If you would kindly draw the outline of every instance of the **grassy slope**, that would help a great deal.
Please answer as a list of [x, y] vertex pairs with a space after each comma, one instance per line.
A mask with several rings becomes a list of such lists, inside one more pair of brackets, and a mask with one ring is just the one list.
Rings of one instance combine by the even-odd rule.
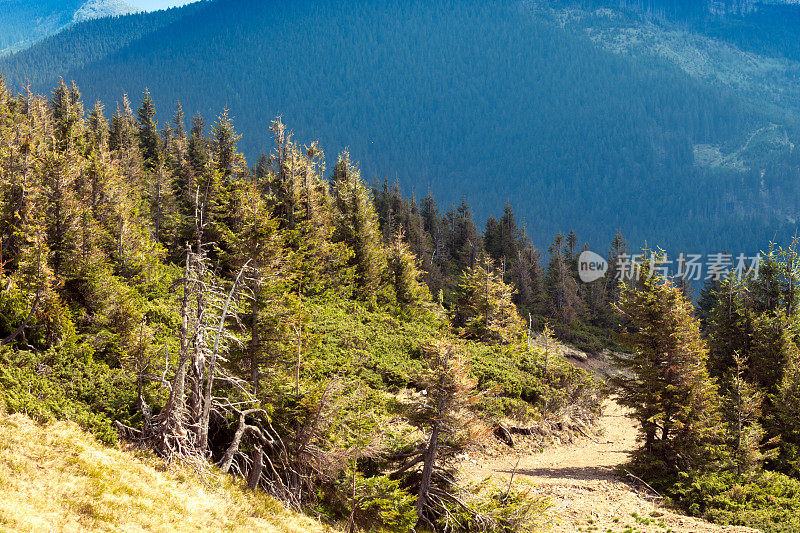
[[51, 531], [55, 529], [73, 531], [251, 531], [284, 532], [326, 531], [324, 527], [307, 517], [289, 512], [263, 493], [246, 491], [233, 477], [210, 473], [203, 480], [175, 465], [170, 466], [141, 452], [132, 453], [104, 446], [72, 423], [62, 421], [39, 425], [23, 415], [0, 415], [0, 484], [3, 488], [0, 500], [0, 531]]

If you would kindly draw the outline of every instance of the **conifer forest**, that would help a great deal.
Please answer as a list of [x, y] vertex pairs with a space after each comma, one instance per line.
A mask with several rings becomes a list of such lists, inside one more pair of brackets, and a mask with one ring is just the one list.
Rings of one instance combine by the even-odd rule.
[[798, 182], [797, 25], [800, 9], [795, 2], [692, 2], [572, 0], [387, 2], [211, 0], [161, 10], [134, 2], [0, 2], [0, 94], [0, 531], [606, 531], [800, 532], [800, 251], [797, 230]]

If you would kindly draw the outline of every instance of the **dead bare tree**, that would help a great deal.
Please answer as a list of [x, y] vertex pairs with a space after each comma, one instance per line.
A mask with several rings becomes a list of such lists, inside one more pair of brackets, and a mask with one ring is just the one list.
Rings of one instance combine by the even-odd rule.
[[[179, 333], [180, 351], [174, 377], [169, 386], [170, 394], [165, 406], [142, 435], [143, 439], [151, 441], [156, 451], [168, 459], [207, 459], [209, 426], [212, 412], [226, 413], [228, 401], [215, 398], [213, 392], [216, 381], [227, 383], [242, 391], [241, 404], [255, 404], [255, 399], [238, 379], [224, 371], [219, 365], [229, 347], [236, 339], [226, 326], [226, 321], [236, 318], [239, 300], [244, 297], [241, 280], [246, 276], [247, 263], [239, 272], [232, 286], [226, 292], [210, 270], [202, 245], [195, 251], [187, 244], [183, 278], [176, 281], [175, 286], [181, 286], [179, 301], [181, 324]], [[207, 341], [213, 337], [213, 344]]]

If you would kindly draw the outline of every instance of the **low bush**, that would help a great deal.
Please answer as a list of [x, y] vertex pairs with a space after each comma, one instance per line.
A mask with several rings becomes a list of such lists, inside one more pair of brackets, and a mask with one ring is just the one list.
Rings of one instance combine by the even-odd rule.
[[90, 352], [75, 349], [52, 349], [39, 354], [25, 351], [0, 350], [0, 401], [9, 412], [23, 413], [41, 422], [59, 419], [71, 420], [90, 431], [100, 440], [108, 444], [117, 442], [117, 434], [113, 424], [114, 419], [129, 423], [135, 412], [136, 393], [132, 379], [120, 370], [110, 368], [106, 363], [93, 360]]
[[671, 493], [673, 501], [691, 513], [705, 518], [715, 523], [727, 525], [738, 525], [754, 527], [769, 533], [786, 533], [800, 531], [800, 480], [778, 473], [765, 471], [748, 477], [737, 475], [731, 472], [706, 474], [696, 476], [682, 475], [683, 479], [673, 486]]

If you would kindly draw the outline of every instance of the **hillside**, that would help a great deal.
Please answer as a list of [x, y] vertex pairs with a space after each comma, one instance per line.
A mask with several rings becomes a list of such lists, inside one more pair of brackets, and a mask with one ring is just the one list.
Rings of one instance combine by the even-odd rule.
[[2, 11], [0, 15], [0, 56], [26, 48], [74, 24], [97, 18], [122, 15], [137, 12], [137, 8], [121, 0], [41, 0], [34, 2], [23, 0], [3, 0], [0, 4]]
[[3, 496], [0, 500], [0, 527], [5, 531], [132, 531], [136, 530], [189, 532], [238, 531], [298, 533], [329, 530], [310, 518], [290, 512], [263, 493], [248, 491], [233, 478], [210, 472], [200, 477], [187, 466], [169, 465], [147, 453], [132, 448], [125, 450], [114, 449], [101, 444], [73, 423], [64, 421], [40, 425], [22, 415], [0, 415], [0, 483], [3, 487]]
[[[507, 200], [514, 206], [537, 247], [544, 248], [556, 231], [574, 229], [582, 241], [602, 250], [618, 228], [634, 243], [652, 242], [671, 250], [692, 251], [731, 250], [753, 253], [772, 237], [791, 234], [797, 208], [794, 154], [789, 147], [796, 136], [795, 119], [778, 116], [727, 88], [710, 85], [662, 59], [622, 56], [597, 46], [584, 36], [537, 17], [529, 2], [377, 2], [303, 1], [288, 3], [219, 0], [174, 11], [171, 21], [157, 14], [83, 25], [1, 63], [0, 67], [16, 88], [28, 77], [36, 90], [50, 90], [60, 75], [77, 81], [88, 101], [118, 102], [125, 91], [135, 101], [146, 87], [160, 104], [157, 115], [162, 124], [171, 118], [171, 104], [180, 100], [187, 115], [202, 113], [209, 121], [226, 105], [244, 139], [242, 148], [252, 161], [267, 148], [264, 124], [280, 113], [301, 138], [318, 137], [330, 156], [348, 145], [368, 179], [398, 179], [405, 192], [423, 196], [429, 189], [446, 207], [465, 197], [481, 221]], [[744, 145], [750, 134], [776, 123], [790, 140], [769, 153], [766, 161], [745, 159], [738, 168], [697, 164], [696, 147], [719, 147], [725, 155]], [[60, 54], [63, 49], [78, 49], [78, 54]]]

